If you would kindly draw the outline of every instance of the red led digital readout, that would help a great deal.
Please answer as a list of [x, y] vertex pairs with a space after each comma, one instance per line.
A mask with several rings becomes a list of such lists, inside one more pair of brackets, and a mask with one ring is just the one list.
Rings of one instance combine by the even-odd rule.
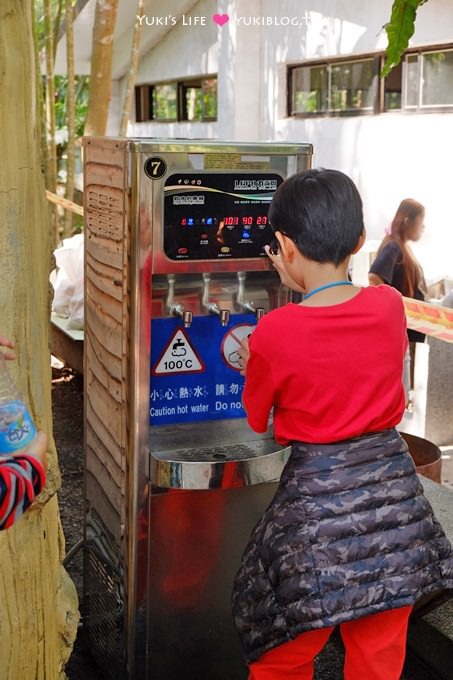
[[247, 227], [255, 225], [263, 227], [268, 224], [268, 219], [266, 215], [252, 216], [249, 215], [240, 217], [241, 216], [230, 216], [225, 217], [221, 220], [211, 217], [206, 218], [190, 217], [184, 217], [180, 219], [180, 225], [189, 227], [198, 226], [207, 227], [212, 226], [216, 226], [220, 223], [223, 223], [223, 226], [230, 227], [240, 226], [241, 227]]
[[260, 225], [266, 225], [268, 221], [267, 216], [263, 215], [253, 217], [255, 216], [244, 216], [241, 218], [237, 216], [228, 216], [224, 217], [223, 221], [225, 226], [238, 226], [239, 224], [242, 226], [252, 226], [253, 224]]

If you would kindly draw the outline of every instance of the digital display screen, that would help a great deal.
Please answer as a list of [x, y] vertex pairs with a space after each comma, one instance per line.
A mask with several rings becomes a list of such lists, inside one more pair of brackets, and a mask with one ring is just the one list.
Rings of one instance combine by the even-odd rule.
[[283, 180], [280, 175], [273, 173], [242, 174], [232, 173], [207, 174], [201, 173], [176, 173], [167, 178], [164, 188], [164, 253], [172, 260], [236, 259], [265, 257], [264, 246], [272, 241], [272, 233], [268, 221], [268, 209], [274, 193]]

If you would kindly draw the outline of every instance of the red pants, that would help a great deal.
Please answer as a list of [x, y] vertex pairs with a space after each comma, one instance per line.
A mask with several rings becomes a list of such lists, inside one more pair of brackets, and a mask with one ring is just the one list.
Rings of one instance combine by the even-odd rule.
[[[345, 649], [344, 680], [400, 680], [405, 658], [408, 620], [412, 607], [404, 607], [368, 616], [339, 625]], [[330, 627], [306, 632], [301, 634], [295, 639], [268, 651], [249, 667], [250, 672], [248, 680], [312, 680], [314, 671], [314, 659], [326, 644], [334, 628]]]

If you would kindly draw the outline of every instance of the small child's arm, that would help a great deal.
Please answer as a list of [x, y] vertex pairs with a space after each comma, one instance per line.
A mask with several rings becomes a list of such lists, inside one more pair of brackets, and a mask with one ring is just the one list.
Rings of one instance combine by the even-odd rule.
[[11, 456], [0, 458], [0, 530], [9, 528], [25, 511], [44, 487], [46, 479], [46, 462], [47, 436], [40, 431], [27, 450]]
[[5, 359], [8, 360], [12, 360], [16, 358], [15, 352], [14, 352], [15, 347], [14, 343], [10, 340], [3, 336], [0, 336], [0, 346], [9, 348], [14, 351], [2, 350], [2, 353]]
[[[0, 457], [0, 530], [7, 529], [23, 514], [43, 488], [46, 480], [47, 460], [46, 455], [48, 444], [48, 437], [43, 431], [38, 433], [26, 450], [7, 456]], [[0, 350], [6, 360], [15, 360], [14, 343], [6, 337], [0, 335], [0, 347], [5, 347], [12, 351]]]

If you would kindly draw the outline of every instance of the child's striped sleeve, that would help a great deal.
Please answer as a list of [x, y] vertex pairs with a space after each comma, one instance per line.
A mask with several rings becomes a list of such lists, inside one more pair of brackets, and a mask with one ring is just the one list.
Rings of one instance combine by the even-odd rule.
[[45, 471], [38, 459], [30, 455], [25, 454], [14, 457], [0, 458], [0, 530], [9, 528], [23, 513], [29, 506], [45, 485], [46, 475]]

